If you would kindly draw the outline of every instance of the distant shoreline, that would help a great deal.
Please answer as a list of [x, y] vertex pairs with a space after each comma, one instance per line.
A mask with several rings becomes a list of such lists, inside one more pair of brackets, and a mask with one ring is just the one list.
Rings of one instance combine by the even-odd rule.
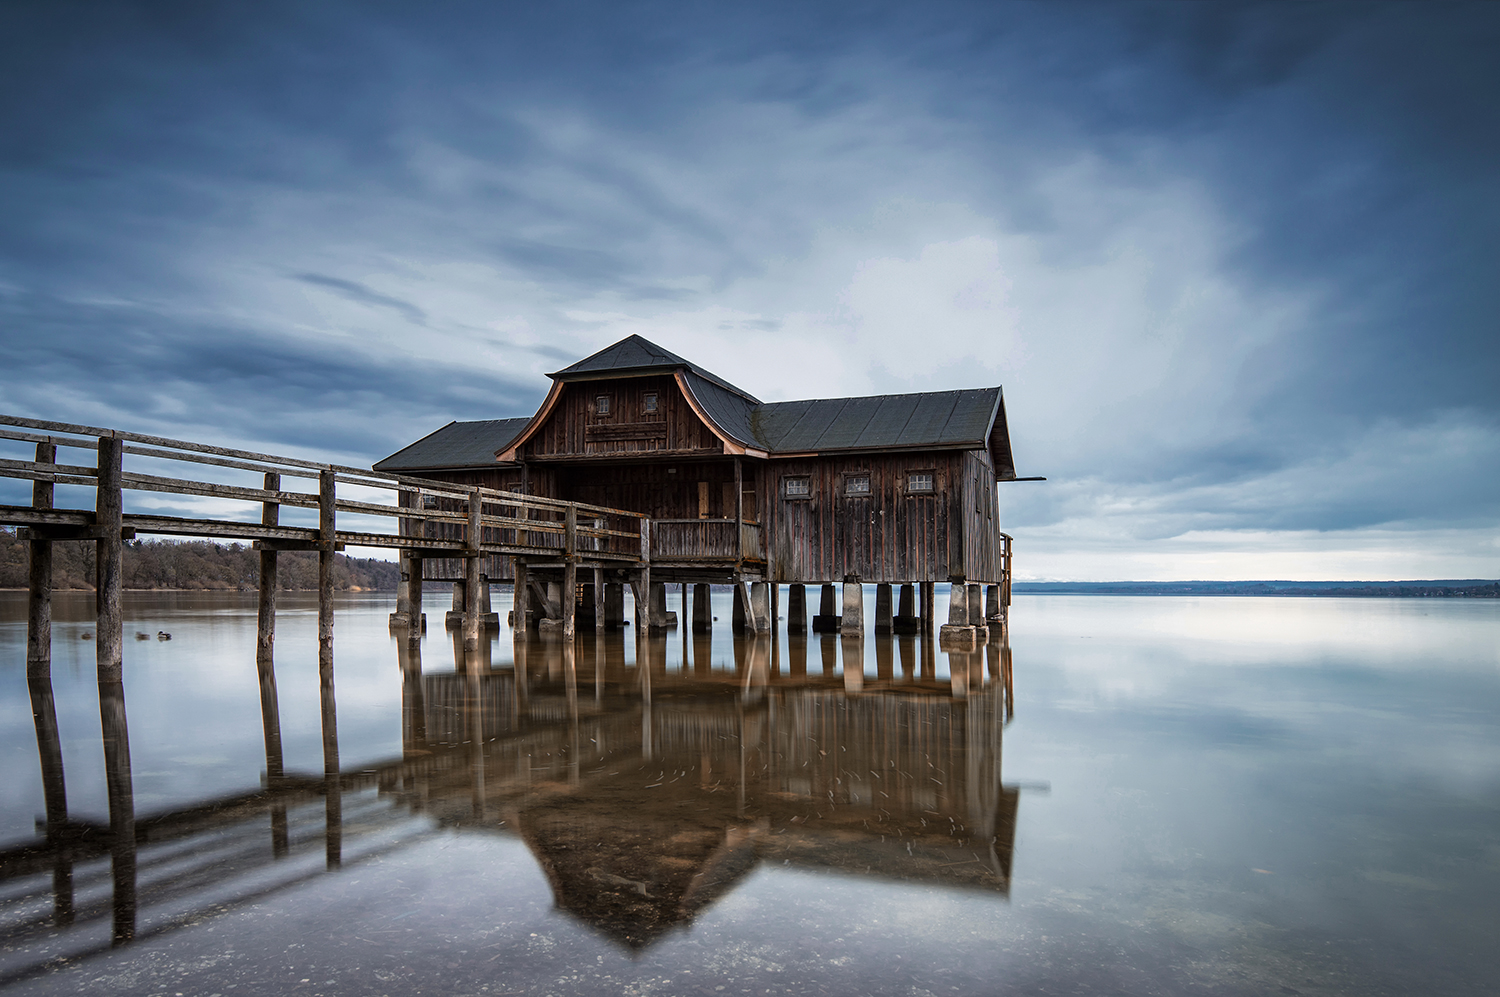
[[1297, 597], [1410, 598], [1461, 598], [1500, 599], [1500, 581], [1477, 579], [1455, 580], [1369, 581], [1291, 581], [1285, 580], [1249, 581], [1095, 582], [1014, 582], [1011, 590], [1017, 594], [1136, 595], [1161, 596], [1274, 596]]

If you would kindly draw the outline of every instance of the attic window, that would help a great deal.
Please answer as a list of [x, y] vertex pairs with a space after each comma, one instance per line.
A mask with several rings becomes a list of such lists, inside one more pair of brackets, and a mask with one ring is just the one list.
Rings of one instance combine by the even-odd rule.
[[644, 395], [644, 404], [643, 408], [646, 413], [655, 413], [658, 409], [658, 394], [655, 392], [649, 392]]
[[596, 399], [596, 414], [601, 415], [609, 415], [611, 410], [611, 401], [610, 396], [598, 396]]
[[871, 492], [870, 478], [868, 474], [859, 474], [845, 476], [845, 494], [853, 496], [869, 496]]
[[915, 493], [930, 493], [934, 491], [935, 474], [931, 471], [918, 471], [908, 473], [908, 492]]
[[806, 476], [788, 476], [783, 478], [783, 493], [786, 498], [807, 498], [810, 494], [810, 478]]

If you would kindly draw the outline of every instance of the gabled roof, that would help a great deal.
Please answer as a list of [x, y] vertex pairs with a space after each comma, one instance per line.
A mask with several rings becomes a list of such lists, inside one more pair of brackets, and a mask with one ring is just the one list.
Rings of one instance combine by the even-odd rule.
[[461, 422], [452, 422], [373, 465], [374, 470], [392, 472], [470, 467], [494, 467], [496, 451], [503, 448], [529, 424], [530, 418], [505, 419]]
[[1001, 387], [767, 403], [639, 335], [633, 335], [549, 375], [555, 382], [546, 402], [532, 418], [453, 423], [374, 465], [377, 470], [394, 471], [493, 466], [497, 458], [523, 444], [529, 433], [544, 424], [567, 382], [659, 374], [675, 375], [695, 410], [725, 443], [726, 452], [745, 452], [760, 457], [847, 451], [944, 449], [989, 450], [997, 481], [1015, 477]]
[[926, 447], [986, 447], [1001, 394], [1000, 387], [991, 388], [769, 403], [754, 409], [753, 426], [757, 437], [772, 454], [854, 449]]
[[685, 369], [714, 384], [744, 398], [753, 404], [758, 404], [758, 399], [734, 385], [638, 335], [633, 335], [548, 376], [556, 380], [579, 380], [603, 377], [636, 376], [648, 373], [668, 373], [681, 369]]

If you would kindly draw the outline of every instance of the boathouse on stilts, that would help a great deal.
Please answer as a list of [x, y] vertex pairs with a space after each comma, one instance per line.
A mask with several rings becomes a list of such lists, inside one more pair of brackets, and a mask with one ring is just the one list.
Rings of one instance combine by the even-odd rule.
[[[402, 555], [405, 586], [393, 623], [407, 624], [425, 583], [454, 583], [453, 621], [485, 617], [487, 605], [469, 609], [469, 592], [486, 599], [491, 583], [513, 583], [517, 624], [572, 633], [578, 620], [602, 630], [623, 624], [623, 586], [631, 587], [641, 629], [669, 627], [665, 586], [679, 584], [695, 630], [709, 626], [709, 585], [733, 585], [735, 624], [743, 630], [768, 631], [780, 615], [779, 587], [788, 586], [784, 616], [789, 630], [863, 635], [866, 617], [863, 585], [875, 585], [874, 633], [912, 632], [933, 627], [935, 583], [952, 584], [943, 641], [950, 644], [983, 644], [987, 627], [1004, 626], [1010, 598], [1011, 538], [1000, 530], [996, 483], [1017, 480], [1001, 387], [766, 403], [726, 380], [636, 335], [551, 374], [551, 391], [531, 418], [453, 422], [374, 465], [374, 470], [580, 505], [570, 516], [600, 517], [584, 524], [605, 535], [575, 543], [559, 529], [536, 551], [457, 558], [414, 546]], [[464, 536], [460, 504], [414, 495], [402, 501], [424, 501], [402, 530], [434, 541]], [[621, 560], [603, 517], [614, 513], [640, 516], [640, 550]], [[806, 586], [820, 586], [810, 612]]]

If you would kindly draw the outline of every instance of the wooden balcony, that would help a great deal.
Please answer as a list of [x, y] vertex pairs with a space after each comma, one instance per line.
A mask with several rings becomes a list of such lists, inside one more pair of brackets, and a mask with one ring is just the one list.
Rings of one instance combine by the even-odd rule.
[[736, 523], [734, 519], [657, 519], [651, 521], [650, 557], [652, 562], [675, 563], [719, 563], [741, 561], [764, 562], [761, 525], [753, 522]]

